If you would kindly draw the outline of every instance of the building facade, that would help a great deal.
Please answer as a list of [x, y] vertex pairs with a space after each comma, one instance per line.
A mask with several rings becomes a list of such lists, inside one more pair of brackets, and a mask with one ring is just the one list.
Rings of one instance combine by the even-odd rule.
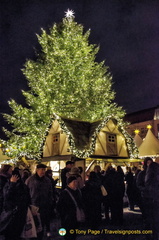
[[139, 130], [139, 134], [142, 139], [144, 139], [146, 135], [148, 130], [147, 126], [150, 125], [152, 126], [151, 130], [158, 140], [159, 138], [159, 106], [156, 107], [147, 109], [136, 112], [129, 114], [126, 115], [124, 120], [129, 123], [129, 124], [126, 130], [133, 138], [135, 135], [135, 130]]

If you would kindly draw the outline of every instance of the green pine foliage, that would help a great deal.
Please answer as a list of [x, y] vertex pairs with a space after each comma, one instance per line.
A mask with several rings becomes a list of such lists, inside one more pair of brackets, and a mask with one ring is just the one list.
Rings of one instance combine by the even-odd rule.
[[13, 99], [9, 103], [12, 110], [12, 115], [4, 114], [4, 117], [13, 128], [10, 133], [6, 128], [4, 130], [9, 139], [7, 143], [11, 150], [8, 154], [15, 156], [24, 152], [35, 155], [40, 155], [40, 149], [43, 143], [48, 128], [51, 123], [52, 118], [55, 114], [62, 117], [71, 118], [90, 122], [102, 119], [109, 115], [123, 117], [124, 113], [121, 107], [118, 107], [113, 101], [115, 97], [115, 93], [112, 89], [112, 77], [108, 67], [103, 62], [99, 63], [95, 61], [96, 55], [99, 51], [99, 47], [93, 44], [89, 44], [89, 39], [90, 31], [84, 32], [83, 26], [74, 21], [74, 16], [63, 18], [62, 23], [53, 25], [49, 32], [42, 30], [42, 34], [37, 36], [42, 49], [37, 56], [37, 61], [27, 60], [23, 72], [28, 82], [31, 91], [21, 91], [25, 97], [28, 108], [17, 104]]

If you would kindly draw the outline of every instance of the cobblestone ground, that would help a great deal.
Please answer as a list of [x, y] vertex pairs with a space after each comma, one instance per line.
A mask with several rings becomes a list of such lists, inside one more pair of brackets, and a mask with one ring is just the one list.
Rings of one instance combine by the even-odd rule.
[[[135, 211], [129, 211], [128, 208], [124, 208], [124, 222], [122, 226], [118, 226], [106, 225], [103, 219], [101, 226], [97, 229], [93, 229], [89, 230], [84, 227], [79, 229], [79, 233], [77, 236], [77, 240], [150, 240], [151, 238], [151, 234], [147, 231], [149, 230], [145, 230], [143, 225], [142, 218], [141, 214], [138, 208], [135, 209]], [[60, 240], [65, 239], [59, 235], [58, 231], [60, 227], [60, 223], [59, 219], [54, 219], [52, 223], [51, 224], [51, 237], [49, 238], [45, 237], [44, 240]]]

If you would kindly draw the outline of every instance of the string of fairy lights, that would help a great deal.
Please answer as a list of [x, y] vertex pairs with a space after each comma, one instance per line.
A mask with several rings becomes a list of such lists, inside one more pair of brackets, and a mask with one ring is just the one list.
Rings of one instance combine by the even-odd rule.
[[[62, 131], [67, 135], [70, 148], [72, 154], [79, 158], [87, 158], [93, 155], [95, 148], [97, 136], [101, 129], [106, 126], [106, 125], [110, 119], [114, 119], [117, 121], [117, 125], [121, 132], [125, 138], [130, 158], [131, 159], [136, 159], [139, 157], [138, 152], [138, 150], [133, 139], [127, 132], [125, 129], [125, 124], [122, 119], [118, 118], [115, 118], [111, 115], [105, 118], [98, 126], [95, 130], [91, 138], [90, 148], [89, 149], [79, 150], [75, 144], [74, 138], [72, 134], [67, 127], [64, 121], [61, 117], [60, 117], [55, 114], [53, 118], [52, 118], [50, 122], [50, 126], [46, 129], [45, 136], [47, 136], [49, 132], [50, 128], [55, 120], [56, 119], [59, 123]], [[40, 155], [30, 154], [26, 151], [20, 152], [20, 154], [15, 158], [7, 160], [4, 160], [3, 163], [12, 163], [14, 164], [22, 158], [22, 157], [36, 160], [37, 162], [40, 161], [41, 156], [46, 138], [45, 138], [43, 139], [42, 140], [43, 144], [39, 145], [39, 151]], [[5, 141], [1, 140], [0, 144], [0, 148], [1, 148], [4, 154], [8, 154], [9, 156], [10, 149], [6, 148], [5, 147]], [[134, 133], [139, 134], [139, 130], [137, 128]], [[150, 129], [152, 128], [151, 125], [148, 125], [147, 128]], [[154, 158], [154, 154], [153, 156], [149, 156], [153, 158]], [[141, 159], [144, 157], [140, 157]]]
[[[42, 154], [45, 141], [50, 129], [55, 119], [60, 123], [61, 130], [67, 135], [70, 148], [72, 154], [79, 158], [87, 158], [94, 154], [95, 149], [96, 141], [98, 133], [100, 132], [103, 127], [107, 124], [110, 119], [114, 119], [117, 121], [117, 125], [124, 137], [125, 138], [130, 158], [134, 159], [138, 158], [138, 151], [136, 147], [132, 137], [129, 135], [125, 129], [123, 121], [119, 118], [115, 118], [111, 115], [105, 118], [98, 126], [95, 130], [91, 138], [90, 146], [89, 149], [87, 149], [79, 150], [75, 144], [75, 140], [72, 133], [70, 132], [65, 123], [59, 116], [55, 115], [51, 120], [51, 122], [50, 126], [46, 129], [45, 136], [39, 145], [39, 153], [37, 154], [33, 154], [33, 155], [26, 151], [24, 151], [20, 152], [16, 158], [9, 160], [13, 163], [17, 163], [16, 162], [23, 157], [25, 157], [29, 159], [34, 159], [38, 161], [40, 161]], [[7, 155], [12, 150], [7, 149], [5, 149]], [[3, 143], [4, 147], [5, 143]]]

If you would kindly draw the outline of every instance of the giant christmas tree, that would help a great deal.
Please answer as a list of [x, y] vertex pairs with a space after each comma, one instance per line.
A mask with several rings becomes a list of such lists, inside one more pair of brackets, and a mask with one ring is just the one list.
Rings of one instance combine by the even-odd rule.
[[45, 137], [52, 120], [56, 116], [64, 117], [86, 121], [95, 121], [101, 119], [109, 115], [115, 115], [122, 119], [124, 111], [113, 102], [115, 94], [112, 88], [112, 77], [107, 66], [106, 67], [104, 62], [99, 63], [95, 61], [96, 55], [99, 51], [99, 47], [93, 44], [89, 44], [89, 39], [90, 31], [84, 32], [83, 26], [75, 22], [73, 11], [68, 10], [64, 18], [61, 23], [53, 25], [49, 32], [42, 30], [42, 34], [37, 36], [42, 49], [37, 56], [37, 61], [28, 60], [25, 65], [23, 72], [28, 82], [31, 91], [21, 91], [25, 97], [28, 108], [18, 104], [13, 100], [8, 102], [12, 110], [11, 114], [4, 114], [4, 117], [13, 128], [13, 131], [4, 130], [8, 137], [7, 146], [9, 148], [8, 155], [15, 158], [20, 155], [28, 155], [40, 157], [40, 149], [44, 142]]

